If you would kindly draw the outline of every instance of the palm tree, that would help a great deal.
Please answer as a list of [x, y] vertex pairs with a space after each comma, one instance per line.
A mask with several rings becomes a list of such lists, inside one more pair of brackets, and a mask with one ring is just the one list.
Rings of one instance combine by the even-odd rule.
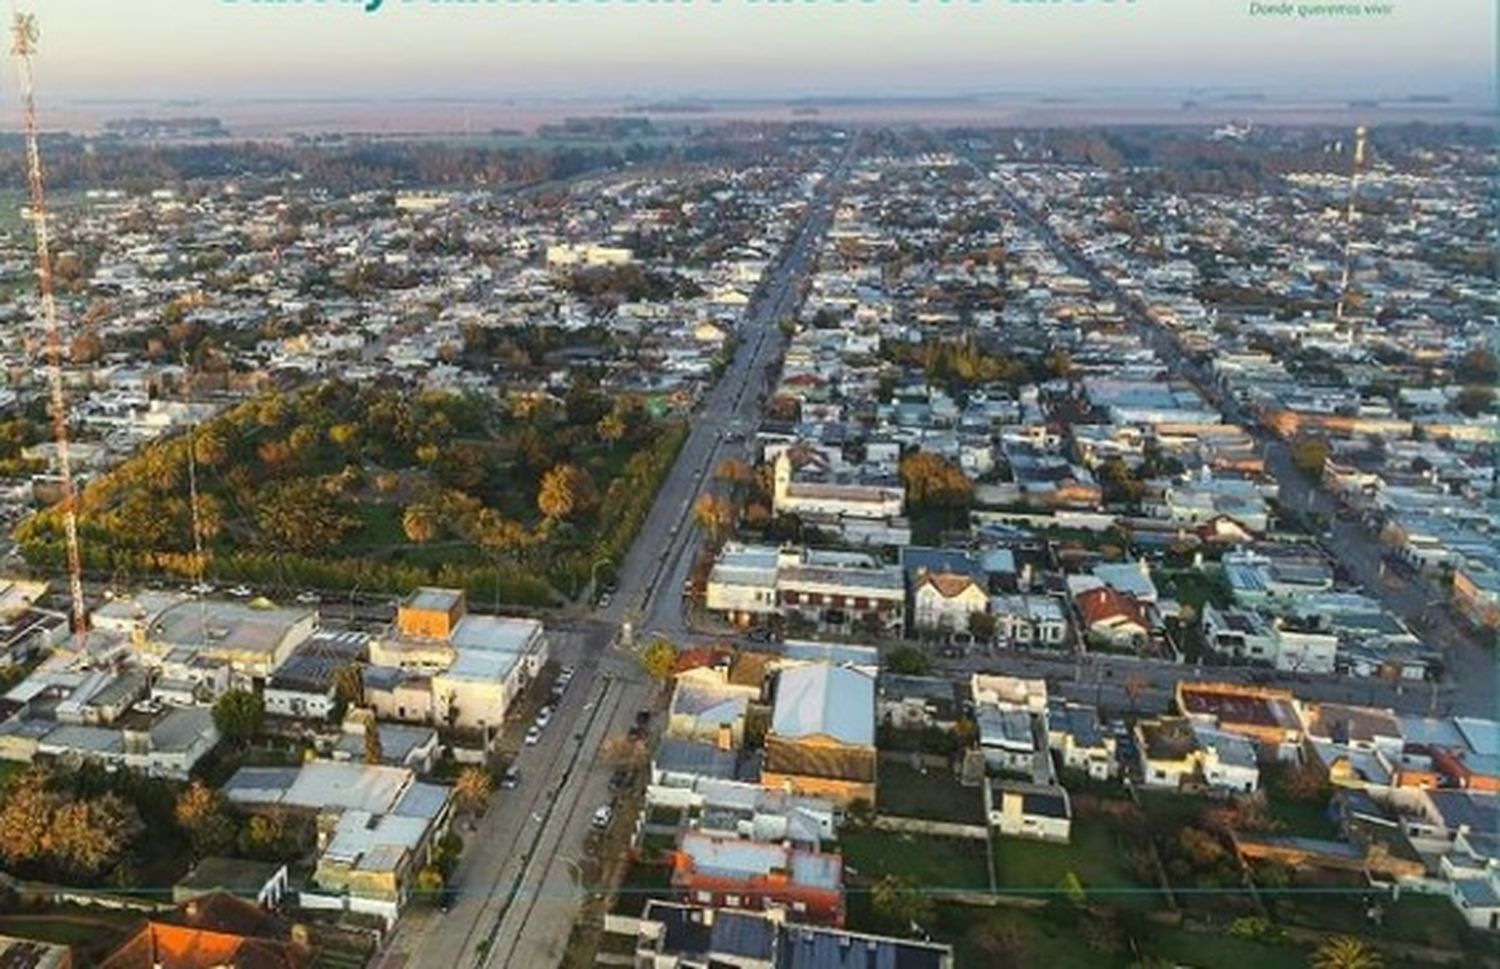
[[1329, 936], [1318, 946], [1311, 963], [1312, 969], [1383, 969], [1384, 964], [1379, 952], [1362, 939], [1352, 936]]

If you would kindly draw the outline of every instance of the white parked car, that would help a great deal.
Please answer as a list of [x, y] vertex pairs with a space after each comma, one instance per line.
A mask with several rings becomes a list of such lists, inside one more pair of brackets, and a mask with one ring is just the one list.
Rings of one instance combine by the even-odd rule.
[[553, 712], [551, 706], [543, 706], [536, 716], [534, 723], [535, 728], [539, 730], [546, 727], [550, 721]]
[[613, 817], [613, 808], [609, 805], [602, 805], [594, 812], [591, 823], [594, 828], [599, 829], [606, 828], [610, 823]]
[[253, 590], [247, 586], [243, 585], [237, 585], [228, 590], [230, 595], [237, 598], [250, 598], [253, 594]]
[[306, 592], [299, 594], [296, 598], [296, 602], [300, 604], [309, 605], [317, 604], [321, 602], [321, 598], [317, 593], [311, 592]]
[[533, 746], [537, 744], [541, 737], [541, 729], [535, 726], [531, 726], [525, 735], [524, 740], [524, 745]]

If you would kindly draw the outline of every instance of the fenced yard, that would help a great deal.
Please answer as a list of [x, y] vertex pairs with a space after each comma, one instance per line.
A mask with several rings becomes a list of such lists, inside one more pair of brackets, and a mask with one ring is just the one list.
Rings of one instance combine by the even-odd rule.
[[978, 787], [964, 787], [949, 769], [929, 767], [924, 773], [897, 759], [883, 758], [879, 765], [877, 796], [879, 814], [952, 823], [980, 825], [985, 823], [982, 790]]

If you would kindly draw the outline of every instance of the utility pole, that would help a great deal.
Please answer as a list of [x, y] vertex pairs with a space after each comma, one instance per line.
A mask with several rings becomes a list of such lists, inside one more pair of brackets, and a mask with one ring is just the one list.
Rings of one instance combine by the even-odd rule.
[[81, 562], [77, 526], [76, 491], [73, 479], [69, 443], [69, 413], [63, 374], [64, 344], [56, 309], [49, 229], [35, 105], [33, 59], [39, 34], [34, 15], [17, 12], [12, 23], [12, 54], [17, 62], [22, 99], [27, 170], [41, 316], [46, 332], [50, 405], [62, 493], [60, 505], [63, 522], [70, 590], [73, 629], [79, 649], [83, 648], [87, 632], [87, 613], [82, 589]]

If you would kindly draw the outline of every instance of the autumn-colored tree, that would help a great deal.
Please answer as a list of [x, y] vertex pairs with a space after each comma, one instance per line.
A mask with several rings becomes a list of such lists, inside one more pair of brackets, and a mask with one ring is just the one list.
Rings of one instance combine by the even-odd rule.
[[317, 427], [309, 424], [300, 424], [292, 431], [287, 440], [288, 447], [294, 458], [300, 461], [306, 460], [317, 447], [321, 439], [321, 433]]
[[675, 646], [664, 639], [657, 639], [647, 645], [642, 651], [640, 657], [641, 666], [653, 678], [659, 681], [664, 681], [671, 677], [677, 661], [678, 652]]
[[60, 803], [59, 797], [50, 790], [51, 774], [43, 768], [33, 767], [14, 777], [6, 787], [0, 801], [0, 856], [12, 865], [37, 860], [47, 851], [47, 838], [53, 815]]
[[225, 853], [231, 849], [235, 840], [235, 824], [221, 795], [198, 780], [194, 780], [179, 794], [174, 809], [174, 816], [178, 824], [188, 835], [195, 853], [200, 857]]
[[366, 720], [363, 737], [364, 762], [369, 765], [380, 765], [383, 760], [384, 754], [379, 725], [371, 714]]
[[360, 434], [360, 426], [353, 423], [344, 422], [331, 425], [328, 430], [328, 438], [331, 443], [342, 450], [347, 450], [353, 447], [359, 442]]
[[273, 394], [261, 399], [256, 408], [256, 420], [262, 427], [273, 428], [280, 426], [287, 419], [288, 411], [285, 399], [278, 394]]
[[211, 542], [222, 530], [224, 517], [222, 501], [214, 495], [207, 493], [197, 494], [195, 514], [190, 513], [190, 517], [196, 519], [196, 538], [205, 543]]
[[293, 456], [291, 448], [284, 440], [273, 440], [262, 443], [257, 449], [257, 456], [262, 464], [273, 473], [281, 471], [289, 465]]
[[899, 469], [901, 478], [905, 486], [907, 501], [916, 506], [956, 508], [966, 506], [973, 495], [973, 484], [961, 468], [940, 456], [929, 452], [917, 451], [902, 459]]
[[492, 782], [490, 773], [479, 766], [467, 766], [459, 773], [454, 783], [453, 794], [458, 807], [472, 815], [480, 813], [484, 808], [491, 794]]
[[430, 899], [439, 895], [443, 890], [445, 882], [441, 869], [434, 865], [425, 865], [418, 871], [416, 881], [416, 889], [419, 894], [426, 896]]
[[715, 475], [718, 479], [727, 483], [736, 488], [748, 487], [754, 481], [754, 472], [748, 463], [737, 457], [730, 456], [723, 459], [716, 468]]
[[136, 810], [113, 792], [85, 801], [71, 801], [60, 806], [51, 819], [47, 839], [49, 851], [56, 863], [69, 873], [84, 877], [92, 877], [113, 866], [143, 827]]
[[595, 498], [593, 482], [586, 472], [572, 464], [559, 464], [548, 470], [542, 479], [537, 498], [538, 509], [547, 519], [564, 520], [582, 515], [592, 508]]
[[1305, 474], [1316, 477], [1321, 476], [1329, 454], [1328, 443], [1320, 438], [1305, 436], [1296, 440], [1291, 447], [1291, 459], [1294, 466]]
[[85, 330], [73, 339], [70, 349], [70, 356], [73, 363], [80, 365], [95, 363], [104, 355], [104, 342], [96, 330], [91, 328]]
[[257, 522], [269, 540], [275, 545], [304, 554], [325, 553], [358, 523], [356, 518], [347, 512], [337, 497], [315, 483], [306, 481], [289, 481], [272, 484], [261, 493], [256, 513]]
[[698, 523], [709, 536], [711, 541], [719, 541], [729, 531], [733, 523], [735, 513], [733, 503], [726, 497], [704, 492], [697, 500], [694, 506], [694, 514]]
[[197, 464], [207, 467], [216, 467], [223, 463], [227, 457], [227, 447], [222, 434], [212, 429], [204, 429], [194, 438], [193, 447], [193, 457]]
[[362, 666], [356, 662], [351, 662], [344, 665], [335, 673], [333, 683], [336, 699], [346, 707], [363, 705], [364, 699], [364, 683]]
[[507, 555], [514, 555], [524, 551], [533, 543], [533, 537], [522, 523], [504, 517], [492, 509], [485, 508], [476, 513], [471, 527], [473, 540], [490, 556], [497, 558]]
[[437, 537], [441, 529], [441, 524], [438, 516], [432, 506], [424, 502], [419, 502], [408, 505], [403, 515], [402, 524], [405, 535], [411, 542], [422, 544], [430, 542]]
[[1384, 963], [1380, 953], [1362, 939], [1351, 935], [1329, 936], [1321, 942], [1314, 953], [1310, 964], [1313, 969], [1383, 969]]
[[612, 444], [623, 439], [628, 429], [624, 419], [617, 411], [613, 411], [600, 418], [596, 425], [596, 432], [602, 440]]
[[256, 813], [250, 817], [241, 834], [241, 851], [248, 856], [265, 860], [274, 860], [283, 852], [287, 835], [285, 822], [279, 813]]

